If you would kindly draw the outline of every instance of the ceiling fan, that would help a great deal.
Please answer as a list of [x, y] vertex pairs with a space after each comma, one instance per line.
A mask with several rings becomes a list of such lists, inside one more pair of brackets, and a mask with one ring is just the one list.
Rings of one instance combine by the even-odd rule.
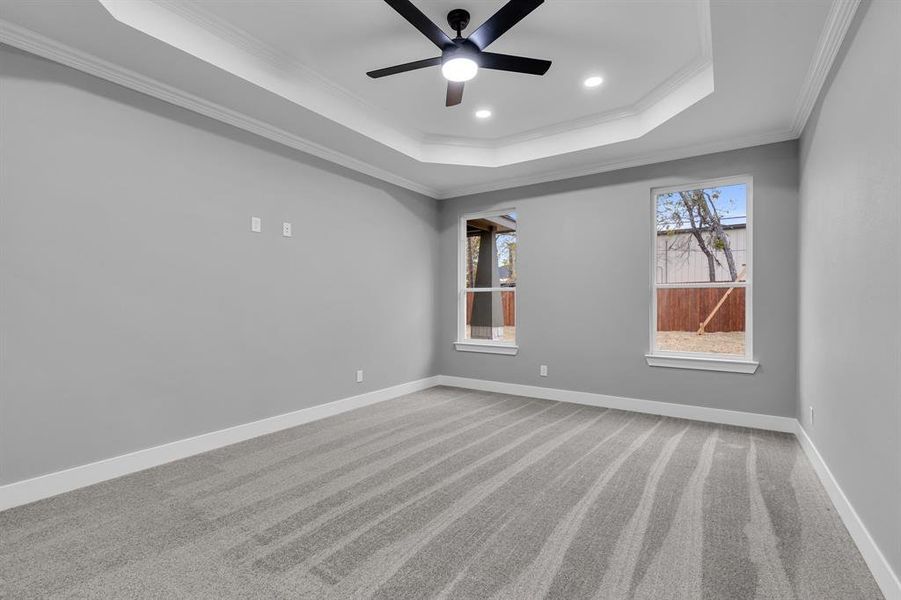
[[464, 83], [476, 76], [479, 68], [508, 71], [536, 75], [544, 75], [551, 65], [551, 61], [487, 52], [486, 48], [541, 4], [545, 0], [511, 0], [465, 39], [460, 32], [469, 25], [470, 13], [462, 9], [451, 10], [447, 16], [448, 23], [457, 34], [453, 40], [408, 0], [384, 0], [441, 50], [441, 56], [398, 65], [368, 72], [369, 77], [378, 78], [432, 66], [441, 65], [443, 75], [448, 80], [446, 106], [453, 106], [462, 103]]

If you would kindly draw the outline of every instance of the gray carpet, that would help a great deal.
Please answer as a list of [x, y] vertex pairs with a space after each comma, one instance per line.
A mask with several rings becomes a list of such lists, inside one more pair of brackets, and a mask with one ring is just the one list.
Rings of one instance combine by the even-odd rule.
[[408, 598], [791, 599], [876, 599], [882, 596], [794, 438], [788, 435], [450, 388], [435, 388], [0, 513], [0, 587], [7, 598]]

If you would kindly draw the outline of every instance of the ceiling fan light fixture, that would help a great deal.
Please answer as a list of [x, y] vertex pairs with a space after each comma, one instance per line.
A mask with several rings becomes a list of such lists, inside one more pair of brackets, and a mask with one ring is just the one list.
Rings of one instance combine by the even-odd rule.
[[583, 85], [587, 88], [595, 88], [599, 86], [603, 83], [603, 78], [599, 76], [592, 76], [587, 78], [583, 81]]
[[472, 79], [478, 74], [478, 64], [471, 58], [457, 56], [449, 59], [443, 63], [441, 68], [442, 74], [448, 81], [457, 82], [464, 82]]
[[441, 50], [441, 56], [419, 60], [367, 72], [368, 77], [375, 79], [439, 65], [446, 81], [445, 107], [452, 107], [461, 105], [466, 81], [473, 80], [481, 68], [533, 75], [544, 75], [551, 66], [551, 61], [484, 51], [487, 47], [503, 35], [545, 1], [543, 0], [509, 0], [470, 35], [464, 38], [462, 32], [469, 25], [470, 15], [465, 9], [455, 8], [447, 14], [448, 25], [457, 33], [453, 39], [432, 21], [409, 0], [383, 0], [394, 10]]

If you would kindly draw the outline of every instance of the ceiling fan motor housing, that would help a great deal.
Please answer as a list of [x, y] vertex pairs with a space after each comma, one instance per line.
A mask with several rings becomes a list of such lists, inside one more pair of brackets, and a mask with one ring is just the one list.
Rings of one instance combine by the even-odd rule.
[[452, 29], [456, 32], [459, 38], [461, 35], [461, 31], [467, 27], [470, 21], [470, 13], [463, 9], [453, 9], [448, 13], [447, 18], [448, 23]]
[[446, 46], [442, 52], [442, 64], [454, 58], [467, 58], [479, 62], [478, 57], [481, 51], [474, 43], [466, 39], [454, 39], [454, 46]]

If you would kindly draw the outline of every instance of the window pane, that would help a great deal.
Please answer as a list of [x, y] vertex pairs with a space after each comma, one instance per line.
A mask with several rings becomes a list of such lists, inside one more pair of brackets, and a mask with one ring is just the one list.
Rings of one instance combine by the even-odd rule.
[[493, 292], [466, 292], [466, 307], [465, 340], [475, 340], [515, 343], [515, 291], [510, 291]]
[[737, 184], [715, 188], [709, 188], [662, 194], [656, 197], [656, 283], [674, 283], [747, 280], [748, 241], [747, 236], [747, 184]]
[[516, 214], [502, 215], [469, 219], [466, 223], [466, 244], [464, 249], [465, 271], [465, 288], [514, 287], [516, 282]]
[[745, 326], [745, 311], [746, 289], [742, 287], [732, 288], [669, 288], [657, 290], [657, 322], [656, 349], [664, 351], [726, 354], [743, 356], [745, 352], [746, 337]]

